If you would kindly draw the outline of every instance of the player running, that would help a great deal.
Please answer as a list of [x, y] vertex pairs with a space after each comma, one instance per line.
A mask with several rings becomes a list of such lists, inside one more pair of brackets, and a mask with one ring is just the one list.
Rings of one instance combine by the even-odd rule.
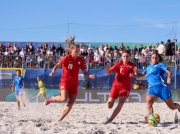
[[130, 51], [126, 50], [125, 49], [122, 53], [122, 59], [115, 64], [111, 68], [109, 64], [107, 65], [106, 66], [106, 73], [109, 75], [113, 73], [114, 72], [116, 72], [115, 78], [113, 82], [109, 97], [107, 104], [107, 105], [110, 110], [113, 106], [116, 99], [119, 98], [119, 100], [117, 106], [114, 110], [110, 118], [105, 121], [104, 124], [108, 124], [108, 123], [112, 122], [112, 121], [118, 114], [120, 112], [123, 105], [127, 99], [129, 95], [130, 91], [130, 87], [131, 79], [133, 75], [137, 75], [137, 68], [134, 63], [130, 62], [130, 55], [131, 57]]
[[69, 49], [70, 54], [64, 57], [53, 67], [52, 72], [48, 75], [52, 76], [54, 75], [56, 70], [61, 66], [62, 66], [62, 74], [61, 81], [59, 85], [60, 91], [60, 95], [47, 99], [46, 103], [45, 104], [47, 105], [54, 101], [57, 101], [64, 102], [68, 100], [68, 104], [67, 105], [58, 119], [60, 121], [62, 121], [65, 116], [71, 111], [73, 105], [74, 105], [78, 92], [78, 77], [79, 69], [81, 69], [84, 76], [94, 79], [95, 78], [95, 74], [91, 75], [86, 71], [84, 60], [79, 56], [80, 50], [80, 49], [79, 45], [74, 43], [74, 38], [73, 38], [70, 40]]
[[16, 75], [13, 79], [12, 88], [12, 92], [15, 92], [17, 104], [18, 106], [18, 110], [20, 110], [20, 101], [22, 101], [22, 102], [25, 108], [25, 106], [26, 106], [23, 100], [23, 96], [24, 86], [24, 79], [21, 75], [21, 71], [20, 70], [16, 70]]
[[44, 84], [44, 83], [40, 78], [38, 75], [37, 79], [38, 83], [38, 87], [40, 91], [39, 92], [37, 96], [37, 101], [39, 105], [40, 101], [40, 96], [44, 96], [43, 97], [45, 101], [47, 100], [46, 95], [46, 90]]
[[148, 124], [148, 115], [152, 114], [154, 112], [153, 107], [154, 102], [156, 102], [159, 97], [166, 103], [168, 107], [172, 110], [178, 109], [179, 113], [180, 111], [180, 106], [178, 103], [174, 103], [171, 97], [172, 96], [170, 91], [167, 86], [164, 79], [163, 78], [164, 73], [166, 72], [167, 74], [167, 84], [170, 84], [171, 82], [172, 72], [161, 62], [163, 61], [162, 56], [157, 53], [153, 53], [151, 57], [151, 63], [142, 73], [137, 75], [137, 77], [143, 77], [146, 75], [149, 86], [149, 88], [147, 92], [146, 98], [147, 108], [147, 116], [145, 116], [145, 120]]

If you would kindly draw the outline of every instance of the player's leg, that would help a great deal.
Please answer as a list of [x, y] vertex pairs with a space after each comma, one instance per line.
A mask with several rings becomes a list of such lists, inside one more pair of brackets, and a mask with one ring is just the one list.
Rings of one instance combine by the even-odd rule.
[[127, 98], [126, 96], [122, 96], [120, 98], [119, 96], [119, 100], [118, 103], [111, 116], [109, 119], [109, 123], [110, 122], [118, 115], [121, 110], [122, 107], [125, 102], [126, 102]]
[[71, 110], [73, 105], [74, 105], [77, 95], [75, 94], [69, 94], [69, 100], [67, 105], [60, 116], [58, 120], [58, 121], [62, 121], [65, 117]]
[[148, 122], [148, 115], [152, 114], [154, 112], [153, 107], [154, 102], [156, 102], [158, 98], [158, 96], [152, 95], [146, 95], [146, 99], [147, 111], [147, 115], [145, 117], [145, 121]]
[[63, 102], [67, 101], [69, 97], [68, 96], [68, 90], [61, 90], [60, 93], [61, 94], [57, 96], [53, 96], [45, 101], [45, 105], [47, 105], [55, 101], [58, 101]]
[[37, 103], [39, 104], [40, 103], [40, 99], [41, 93], [40, 91], [37, 95]]
[[112, 86], [110, 93], [109, 98], [107, 102], [107, 106], [110, 110], [113, 106], [115, 101], [119, 96], [119, 89], [121, 88], [113, 85]]
[[19, 94], [16, 94], [16, 100], [18, 108], [19, 111], [20, 109], [20, 105]]
[[162, 96], [160, 96], [162, 100], [164, 100], [168, 107], [172, 110], [178, 109], [179, 113], [180, 111], [180, 105], [178, 103], [174, 103], [171, 97], [172, 95], [170, 91], [166, 86], [162, 86], [161, 95]]
[[42, 95], [44, 99], [45, 102], [47, 100], [46, 93], [42, 93]]
[[109, 97], [109, 98], [107, 102], [107, 106], [110, 110], [112, 108], [116, 99]]
[[19, 94], [20, 99], [23, 104], [24, 107], [26, 107], [25, 101], [24, 101], [22, 89]]

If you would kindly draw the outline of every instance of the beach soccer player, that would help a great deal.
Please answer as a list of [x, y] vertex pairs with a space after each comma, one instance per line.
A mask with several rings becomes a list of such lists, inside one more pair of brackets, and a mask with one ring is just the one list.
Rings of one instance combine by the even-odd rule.
[[37, 101], [39, 105], [40, 101], [40, 97], [41, 95], [44, 99], [45, 102], [47, 100], [46, 95], [46, 90], [44, 84], [44, 83], [40, 78], [38, 75], [37, 79], [38, 83], [39, 93], [37, 95]]
[[110, 93], [109, 98], [107, 102], [107, 105], [109, 109], [112, 108], [116, 99], [120, 99], [118, 101], [118, 103], [112, 114], [110, 118], [107, 119], [104, 123], [104, 124], [108, 124], [108, 123], [112, 122], [112, 121], [118, 114], [120, 112], [123, 105], [126, 101], [129, 95], [130, 91], [130, 87], [132, 76], [137, 75], [137, 68], [134, 63], [130, 62], [130, 58], [131, 54], [130, 51], [126, 50], [125, 49], [122, 53], [122, 58], [116, 64], [111, 67], [109, 66], [111, 65], [107, 64], [105, 70], [106, 68], [106, 73], [109, 75], [113, 73], [113, 72], [117, 72], [116, 73], [112, 86]]
[[12, 92], [15, 92], [17, 104], [18, 106], [19, 111], [20, 109], [20, 101], [23, 103], [24, 107], [26, 106], [23, 99], [24, 84], [24, 79], [21, 75], [21, 71], [20, 70], [16, 70], [16, 76], [14, 76], [12, 86]]
[[47, 105], [54, 101], [58, 101], [63, 102], [68, 101], [67, 105], [58, 119], [60, 121], [62, 121], [65, 116], [71, 111], [73, 105], [74, 105], [78, 92], [78, 77], [79, 69], [81, 69], [84, 76], [94, 79], [95, 77], [95, 75], [94, 74], [90, 75], [86, 70], [84, 60], [79, 56], [80, 50], [80, 49], [79, 45], [74, 42], [74, 38], [71, 38], [69, 42], [69, 50], [70, 54], [62, 58], [53, 68], [50, 74], [48, 75], [52, 76], [54, 75], [56, 70], [61, 66], [62, 66], [62, 74], [61, 81], [59, 85], [60, 91], [60, 95], [47, 99], [46, 103], [45, 104]]
[[157, 53], [153, 53], [151, 57], [151, 63], [142, 73], [137, 75], [137, 77], [142, 77], [146, 76], [148, 82], [149, 88], [146, 95], [147, 111], [147, 115], [145, 116], [145, 120], [148, 124], [148, 116], [154, 112], [153, 107], [154, 102], [156, 102], [158, 98], [160, 98], [166, 103], [168, 107], [172, 110], [178, 109], [179, 113], [180, 111], [180, 106], [178, 103], [174, 103], [171, 96], [172, 96], [170, 91], [167, 86], [163, 76], [166, 72], [167, 74], [167, 84], [170, 84], [171, 82], [172, 72], [161, 62], [163, 61], [162, 56]]

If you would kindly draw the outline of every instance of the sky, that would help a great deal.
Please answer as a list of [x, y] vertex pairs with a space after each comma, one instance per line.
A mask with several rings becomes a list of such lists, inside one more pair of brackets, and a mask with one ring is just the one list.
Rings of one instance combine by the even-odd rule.
[[179, 38], [180, 16], [179, 18], [180, 8], [180, 0], [110, 0], [63, 0], [25, 0], [0, 0], [0, 14], [1, 18], [0, 25], [0, 41], [21, 41], [44, 42], [57, 42], [64, 41], [67, 37], [74, 36], [76, 37], [76, 41], [83, 42], [155, 42], [166, 41], [169, 39]]

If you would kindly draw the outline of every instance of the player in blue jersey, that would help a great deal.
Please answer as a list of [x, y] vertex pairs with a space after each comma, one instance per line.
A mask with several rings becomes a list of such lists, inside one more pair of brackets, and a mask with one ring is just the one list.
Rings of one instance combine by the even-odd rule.
[[12, 92], [15, 92], [17, 104], [18, 105], [18, 109], [20, 109], [20, 101], [22, 101], [22, 102], [25, 108], [25, 106], [26, 106], [24, 102], [22, 97], [24, 88], [24, 79], [21, 75], [21, 71], [20, 70], [16, 70], [16, 75], [13, 79], [12, 88]]
[[163, 77], [164, 73], [167, 73], [167, 84], [170, 84], [171, 82], [172, 72], [162, 63], [163, 59], [162, 58], [159, 54], [155, 53], [151, 55], [151, 63], [142, 73], [137, 75], [137, 77], [142, 77], [146, 75], [149, 86], [146, 97], [147, 109], [147, 116], [145, 116], [145, 121], [148, 122], [148, 115], [152, 113], [153, 113], [153, 106], [154, 102], [156, 102], [158, 98], [160, 98], [166, 103], [168, 107], [172, 110], [178, 109], [179, 113], [180, 111], [180, 106], [178, 103], [174, 103], [171, 96], [172, 96], [170, 90], [169, 90]]

